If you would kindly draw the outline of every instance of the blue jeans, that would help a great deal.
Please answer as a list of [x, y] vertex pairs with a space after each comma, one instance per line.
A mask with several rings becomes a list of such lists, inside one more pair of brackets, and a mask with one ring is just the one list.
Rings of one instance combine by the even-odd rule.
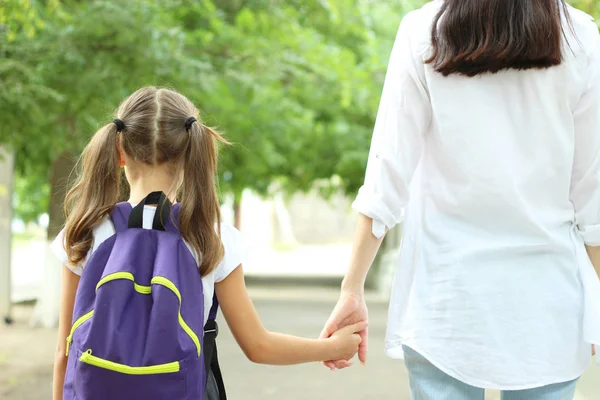
[[[438, 369], [417, 352], [404, 345], [405, 361], [409, 374], [411, 396], [413, 400], [484, 400], [485, 394], [484, 389], [471, 386], [451, 377]], [[575, 395], [577, 380], [568, 382], [556, 384], [533, 389], [502, 392], [502, 400], [572, 400]]]

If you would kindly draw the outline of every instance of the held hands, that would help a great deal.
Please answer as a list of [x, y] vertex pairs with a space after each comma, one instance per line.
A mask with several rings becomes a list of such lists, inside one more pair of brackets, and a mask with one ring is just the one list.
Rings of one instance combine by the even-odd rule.
[[368, 327], [366, 322], [361, 322], [356, 324], [350, 325], [338, 330], [330, 337], [327, 340], [334, 343], [335, 353], [340, 360], [349, 360], [353, 358], [358, 351], [361, 340], [359, 333]]
[[[335, 336], [339, 332], [348, 332], [348, 328], [353, 333], [357, 332], [360, 337], [358, 352], [358, 356], [361, 364], [365, 364], [368, 345], [368, 310], [362, 293], [358, 294], [354, 293], [342, 293], [342, 294], [335, 308], [325, 326], [320, 338], [324, 339]], [[323, 364], [332, 370], [345, 368], [353, 365], [349, 361], [356, 352], [356, 349], [350, 357], [341, 357], [337, 360], [327, 361]]]

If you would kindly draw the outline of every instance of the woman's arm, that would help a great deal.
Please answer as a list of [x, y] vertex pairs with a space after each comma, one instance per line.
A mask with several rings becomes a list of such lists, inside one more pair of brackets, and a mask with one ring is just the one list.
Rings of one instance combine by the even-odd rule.
[[[586, 246], [587, 251], [593, 266], [600, 280], [600, 247], [598, 247]], [[595, 355], [595, 346], [592, 346], [592, 354]]]
[[[349, 324], [364, 322], [368, 322], [368, 311], [364, 296], [364, 286], [368, 272], [377, 254], [383, 239], [375, 237], [372, 232], [373, 219], [359, 213], [357, 225], [354, 237], [349, 267], [342, 284], [342, 289], [339, 301], [336, 305], [321, 334], [320, 338], [328, 338], [341, 328]], [[358, 354], [361, 363], [366, 363], [366, 359], [368, 347], [368, 329], [359, 332], [361, 339]], [[347, 367], [352, 365], [345, 360], [325, 361], [327, 367], [333, 370]]]
[[60, 306], [58, 337], [54, 366], [53, 391], [53, 400], [62, 400], [63, 396], [63, 387], [67, 364], [66, 349], [66, 340], [70, 332], [76, 292], [79, 284], [80, 277], [64, 266], [62, 276], [62, 282]]
[[590, 24], [590, 34], [595, 42], [593, 49], [589, 54], [588, 73], [583, 82], [587, 85], [580, 98], [573, 112], [574, 128], [574, 158], [571, 178], [570, 199], [575, 211], [575, 219], [580, 234], [586, 246], [587, 251], [596, 272], [600, 278], [600, 215], [599, 211], [600, 197], [600, 36], [596, 27]]
[[574, 156], [571, 179], [570, 200], [573, 205], [575, 213], [575, 220], [581, 236], [586, 245], [588, 253], [596, 271], [600, 275], [600, 125], [600, 36], [596, 27], [591, 27], [595, 44], [589, 65], [589, 74], [584, 81], [587, 86], [580, 98], [573, 112], [574, 128]]
[[340, 359], [349, 360], [356, 354], [360, 340], [359, 335], [354, 333], [366, 329], [366, 323], [351, 326], [328, 339], [322, 340], [307, 339], [278, 333], [270, 332], [264, 328], [247, 292], [243, 274], [243, 270], [240, 266], [221, 282], [216, 284], [215, 288], [223, 314], [236, 340], [248, 358], [253, 362], [261, 364], [280, 365], [290, 365], [309, 362], [316, 362], [331, 359]]
[[[410, 186], [423, 152], [423, 139], [429, 128], [432, 117], [432, 112], [421, 53], [412, 39], [413, 24], [420, 23], [413, 18], [405, 17], [400, 26], [391, 54], [372, 140], [364, 183], [353, 205], [359, 216], [349, 268], [343, 283], [341, 296], [320, 337], [326, 337], [347, 324], [367, 320], [368, 316], [367, 307], [363, 297], [365, 279], [387, 231], [402, 221], [404, 208], [409, 201]], [[368, 334], [366, 330], [361, 333], [362, 340], [359, 351], [359, 358], [362, 363], [366, 362]], [[347, 363], [338, 360], [324, 363], [331, 369], [348, 367]]]
[[594, 268], [600, 280], [600, 247], [598, 247], [586, 246], [587, 251]]
[[349, 267], [342, 284], [342, 293], [348, 293], [354, 295], [363, 295], [365, 283], [368, 272], [374, 261], [383, 240], [383, 236], [377, 239], [372, 233], [373, 219], [359, 213], [357, 225], [354, 237]]

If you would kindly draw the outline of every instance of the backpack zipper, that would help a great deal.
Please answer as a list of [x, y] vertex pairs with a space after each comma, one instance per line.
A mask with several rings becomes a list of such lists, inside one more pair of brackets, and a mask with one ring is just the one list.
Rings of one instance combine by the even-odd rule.
[[[181, 313], [182, 296], [175, 284], [166, 278], [161, 276], [155, 276], [151, 281], [151, 285], [160, 285], [167, 288], [173, 292], [179, 300], [178, 321], [181, 327], [194, 343], [197, 350], [198, 358], [201, 354], [201, 347], [199, 338], [196, 334], [185, 321]], [[119, 272], [107, 276], [100, 281], [95, 289], [97, 290], [104, 284], [113, 280], [124, 279], [132, 281], [137, 292], [146, 295], [151, 294], [151, 286], [143, 286], [136, 283], [133, 275], [125, 272]], [[70, 334], [67, 338], [66, 356], [68, 356], [74, 333], [81, 325], [92, 317], [94, 313], [94, 309], [74, 322]]]
[[66, 349], [66, 355], [68, 358], [70, 346], [72, 342], [74, 333], [81, 325], [92, 317], [94, 313], [94, 309], [86, 314], [77, 319], [73, 325], [69, 335], [66, 340], [67, 344]]
[[[171, 290], [175, 294], [179, 301], [178, 323], [195, 344], [199, 358], [201, 354], [201, 345], [198, 337], [185, 321], [181, 313], [182, 296], [175, 284], [166, 278], [161, 276], [155, 276], [151, 281], [151, 285], [161, 285]], [[130, 280], [134, 285], [134, 289], [139, 293], [149, 295], [152, 291], [152, 287], [136, 284], [134, 275], [128, 272], [115, 272], [117, 273], [110, 274], [101, 279], [96, 286], [96, 291], [103, 285], [108, 282], [121, 279]]]
[[201, 354], [201, 347], [200, 342], [198, 337], [185, 321], [181, 313], [182, 296], [181, 295], [175, 284], [166, 278], [160, 276], [156, 276], [151, 279], [151, 284], [161, 285], [171, 290], [176, 296], [179, 300], [179, 308], [178, 317], [179, 323], [182, 328], [188, 335], [194, 343], [197, 349], [197, 354], [199, 358]]
[[96, 291], [103, 285], [108, 282], [121, 279], [125, 280], [129, 280], [134, 283], [134, 288], [138, 293], [147, 295], [151, 294], [151, 286], [147, 286], [139, 285], [137, 282], [136, 284], [134, 275], [128, 272], [115, 272], [117, 273], [110, 274], [101, 279], [98, 283], [96, 287]]
[[86, 364], [100, 368], [128, 375], [144, 375], [165, 374], [180, 372], [180, 366], [179, 362], [175, 362], [151, 366], [139, 367], [133, 367], [109, 361], [92, 355], [92, 349], [85, 351], [80, 357], [79, 360]]

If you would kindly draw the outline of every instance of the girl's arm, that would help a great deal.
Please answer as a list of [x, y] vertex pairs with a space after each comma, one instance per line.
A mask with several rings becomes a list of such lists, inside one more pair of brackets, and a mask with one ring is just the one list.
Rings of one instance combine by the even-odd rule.
[[66, 349], [66, 340], [70, 332], [76, 292], [79, 283], [80, 277], [64, 266], [62, 276], [62, 283], [60, 307], [58, 336], [54, 367], [53, 390], [53, 400], [62, 400], [63, 396], [63, 387], [67, 364]]
[[246, 289], [242, 266], [240, 265], [225, 279], [221, 282], [216, 284], [215, 288], [223, 314], [236, 340], [248, 358], [253, 362], [261, 364], [280, 365], [290, 365], [302, 363], [323, 361], [332, 359], [339, 360], [349, 360], [356, 354], [360, 340], [359, 335], [354, 333], [366, 329], [366, 323], [357, 324], [342, 330], [328, 339], [322, 340], [301, 338], [267, 331], [262, 324], [249, 296]]

